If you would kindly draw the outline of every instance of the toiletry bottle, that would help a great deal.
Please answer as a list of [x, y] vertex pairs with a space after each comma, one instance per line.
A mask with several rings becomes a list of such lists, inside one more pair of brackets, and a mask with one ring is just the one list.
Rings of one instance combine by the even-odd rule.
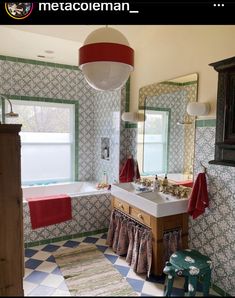
[[162, 183], [162, 186], [166, 186], [164, 187], [168, 186], [168, 182], [167, 175], [166, 173]]
[[159, 191], [160, 183], [158, 179], [158, 176], [156, 175], [154, 180], [153, 183], [153, 192], [158, 191]]
[[108, 180], [106, 171], [104, 171], [103, 174], [103, 182], [104, 184], [108, 184]]
[[160, 189], [160, 182], [157, 175], [156, 175], [155, 179], [156, 185], [156, 191], [159, 191]]
[[104, 159], [108, 159], [109, 158], [109, 154], [108, 149], [106, 146], [104, 149]]

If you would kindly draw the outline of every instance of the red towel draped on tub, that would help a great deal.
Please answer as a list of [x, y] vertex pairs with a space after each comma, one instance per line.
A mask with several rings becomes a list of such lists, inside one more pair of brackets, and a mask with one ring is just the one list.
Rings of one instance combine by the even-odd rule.
[[199, 173], [195, 182], [189, 199], [188, 206], [188, 212], [193, 218], [194, 219], [205, 212], [205, 208], [209, 206], [206, 177], [205, 173]]
[[32, 229], [43, 227], [72, 219], [71, 198], [65, 194], [60, 195], [30, 198], [27, 198], [29, 205], [30, 214]]

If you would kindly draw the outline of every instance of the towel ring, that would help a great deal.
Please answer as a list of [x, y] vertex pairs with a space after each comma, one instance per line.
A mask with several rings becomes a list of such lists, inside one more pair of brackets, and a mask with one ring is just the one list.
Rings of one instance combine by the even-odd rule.
[[201, 161], [200, 162], [200, 163], [203, 168], [203, 172], [206, 173], [207, 173], [207, 168], [203, 165]]

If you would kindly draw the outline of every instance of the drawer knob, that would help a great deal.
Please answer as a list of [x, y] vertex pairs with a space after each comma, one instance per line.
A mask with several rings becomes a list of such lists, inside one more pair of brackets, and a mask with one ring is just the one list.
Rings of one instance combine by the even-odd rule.
[[143, 217], [141, 213], [140, 212], [137, 216], [138, 218], [143, 219]]
[[118, 206], [122, 209], [124, 209], [123, 204], [119, 203], [119, 205]]

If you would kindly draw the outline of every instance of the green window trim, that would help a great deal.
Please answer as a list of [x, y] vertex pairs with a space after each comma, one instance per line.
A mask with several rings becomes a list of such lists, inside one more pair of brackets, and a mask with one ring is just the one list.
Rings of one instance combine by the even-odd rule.
[[[170, 133], [171, 115], [171, 110], [170, 108], [152, 107], [140, 106], [139, 108], [140, 110], [144, 110], [144, 114], [146, 110], [159, 111], [163, 111], [168, 112], [168, 124], [167, 141], [167, 145], [166, 143], [167, 149], [166, 168], [166, 173], [168, 172], [169, 166], [169, 157], [170, 139]], [[145, 176], [152, 175], [152, 173], [144, 172], [142, 172], [141, 175]]]
[[[75, 100], [71, 100], [59, 99], [52, 98], [24, 96], [11, 95], [5, 94], [1, 94], [4, 96], [8, 98], [13, 100], [36, 101], [42, 102], [57, 103], [69, 104], [73, 104], [75, 109], [75, 121], [74, 125], [75, 129], [74, 144], [74, 159], [72, 163], [72, 170], [74, 174], [74, 177], [75, 181], [78, 181], [79, 163], [78, 157], [79, 155], [79, 101]], [[2, 123], [5, 123], [5, 100], [2, 100]]]

